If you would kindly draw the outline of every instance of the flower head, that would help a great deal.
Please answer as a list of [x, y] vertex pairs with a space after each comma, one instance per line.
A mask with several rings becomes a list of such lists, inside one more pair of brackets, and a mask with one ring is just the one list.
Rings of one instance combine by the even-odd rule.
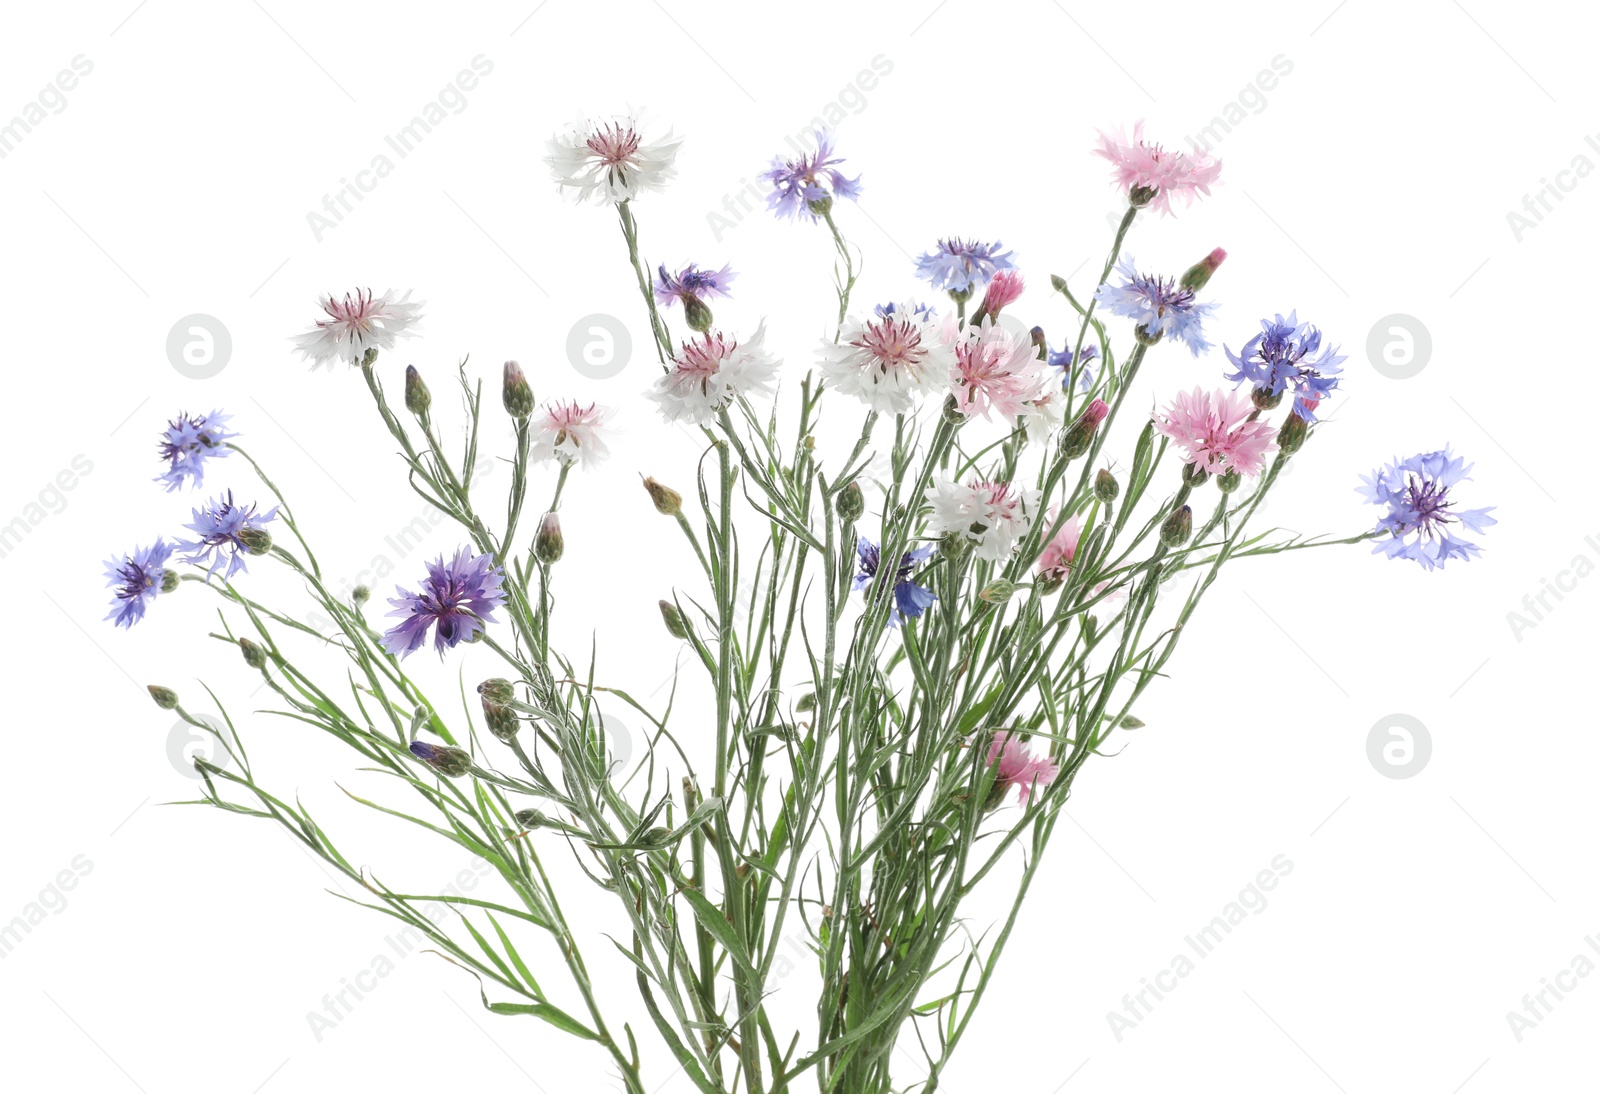
[[891, 578], [887, 569], [880, 574], [880, 547], [862, 536], [857, 542], [859, 569], [853, 584], [854, 591], [868, 591], [882, 581], [894, 580], [893, 598], [888, 619], [889, 625], [898, 626], [905, 619], [916, 619], [938, 599], [932, 591], [913, 582], [911, 576], [914, 569], [932, 555], [935, 545], [928, 544], [905, 553]]
[[1488, 515], [1494, 507], [1465, 510], [1456, 508], [1450, 495], [1452, 488], [1469, 477], [1472, 466], [1452, 454], [1448, 448], [1391, 462], [1362, 477], [1364, 485], [1357, 489], [1369, 502], [1386, 507], [1375, 528], [1379, 534], [1388, 533], [1388, 538], [1380, 539], [1372, 552], [1417, 561], [1426, 571], [1441, 567], [1451, 558], [1469, 559], [1481, 551], [1477, 544], [1462, 538], [1451, 529], [1453, 524], [1480, 535], [1498, 521]]
[[675, 174], [674, 160], [682, 140], [671, 133], [651, 142], [643, 138], [641, 119], [632, 113], [601, 117], [582, 117], [548, 141], [545, 161], [561, 191], [574, 190], [578, 202], [619, 203], [629, 201], [651, 191], [660, 191]]
[[410, 291], [397, 297], [392, 290], [376, 296], [368, 289], [358, 289], [337, 300], [330, 294], [320, 297], [319, 303], [328, 318], [316, 322], [313, 329], [293, 337], [296, 350], [316, 368], [340, 360], [352, 366], [361, 363], [368, 350], [391, 350], [399, 337], [412, 337], [424, 302], [409, 302]]
[[1014, 268], [1011, 251], [1002, 252], [1003, 244], [998, 241], [990, 243], [953, 238], [938, 241], [933, 251], [916, 259], [917, 274], [937, 289], [957, 294], [968, 293], [984, 286], [1000, 272]]
[[1052, 783], [1058, 774], [1058, 766], [1046, 755], [1034, 757], [1020, 739], [1006, 731], [998, 731], [992, 737], [987, 759], [989, 765], [996, 768], [995, 784], [1002, 796], [1013, 787], [1018, 787], [1020, 804], [1026, 805], [1034, 788], [1042, 789]]
[[209, 563], [208, 574], [225, 567], [224, 577], [229, 578], [246, 567], [243, 556], [260, 552], [250, 544], [264, 534], [263, 525], [275, 518], [277, 507], [258, 515], [255, 504], [237, 505], [230, 490], [226, 495], [209, 500], [205, 506], [192, 511], [193, 521], [184, 526], [197, 534], [197, 539], [180, 541], [177, 546], [185, 551], [183, 561], [199, 565]]
[[462, 546], [447, 564], [442, 556], [427, 565], [427, 575], [418, 593], [397, 586], [398, 597], [388, 601], [396, 609], [387, 615], [402, 619], [385, 633], [381, 642], [389, 654], [403, 658], [421, 647], [431, 626], [435, 630], [434, 646], [442, 658], [446, 649], [475, 638], [484, 631], [484, 623], [494, 623], [493, 610], [504, 602], [503, 575], [489, 554], [475, 555]]
[[824, 340], [820, 347], [821, 369], [833, 389], [861, 400], [880, 413], [902, 414], [911, 410], [918, 395], [941, 389], [949, 378], [956, 354], [942, 339], [931, 313], [905, 302], [866, 319], [851, 316], [846, 320], [837, 342]]
[[997, 315], [1007, 306], [1014, 302], [1024, 291], [1024, 280], [1021, 271], [1009, 269], [997, 272], [989, 283], [983, 299], [982, 310], [989, 316]]
[[682, 352], [672, 360], [669, 372], [656, 381], [648, 395], [657, 405], [668, 423], [683, 420], [699, 425], [708, 425], [715, 421], [717, 412], [737, 397], [770, 392], [780, 361], [763, 348], [764, 324], [754, 336], [742, 343], [719, 332], [709, 332], [682, 344]]
[[224, 443], [239, 434], [223, 428], [231, 416], [215, 410], [208, 415], [190, 415], [181, 412], [177, 418], [169, 421], [158, 442], [159, 456], [168, 463], [168, 469], [154, 481], [165, 483], [168, 493], [180, 489], [186, 480], [194, 487], [202, 485], [205, 462], [212, 457], [225, 457], [231, 453]]
[[105, 618], [114, 621], [115, 625], [128, 628], [143, 618], [149, 601], [160, 595], [167, 572], [166, 562], [174, 547], [159, 538], [148, 548], [138, 548], [120, 558], [104, 562], [109, 587], [116, 589], [111, 611]]
[[609, 413], [608, 409], [592, 403], [585, 405], [572, 401], [555, 401], [544, 404], [532, 418], [533, 442], [530, 454], [536, 460], [557, 461], [566, 466], [580, 464], [585, 469], [592, 468], [608, 455], [601, 428]]
[[1100, 305], [1112, 313], [1135, 320], [1136, 335], [1147, 344], [1152, 344], [1163, 336], [1170, 336], [1184, 343], [1196, 358], [1211, 347], [1203, 336], [1202, 323], [1215, 310], [1216, 304], [1196, 302], [1194, 292], [1179, 286], [1173, 278], [1138, 273], [1131, 256], [1125, 254], [1116, 268], [1121, 284], [1106, 283], [1097, 291], [1096, 298]]
[[1126, 140], [1121, 130], [1114, 135], [1100, 132], [1100, 145], [1094, 152], [1114, 164], [1113, 177], [1134, 205], [1146, 205], [1171, 215], [1171, 196], [1181, 196], [1187, 205], [1192, 203], [1197, 195], [1209, 195], [1209, 186], [1217, 180], [1221, 164], [1207, 153], [1198, 151], [1193, 154], [1168, 151], [1143, 139], [1143, 121], [1135, 123], [1131, 141]]
[[674, 274], [669, 274], [664, 265], [659, 266], [654, 290], [657, 301], [662, 307], [670, 307], [674, 302], [691, 298], [699, 302], [709, 298], [726, 298], [730, 296], [727, 287], [738, 276], [727, 264], [719, 270], [701, 270], [695, 263], [690, 263]]
[[995, 411], [1002, 419], [1011, 420], [1025, 413], [1029, 404], [1043, 396], [1047, 380], [1044, 364], [1028, 336], [1015, 334], [986, 317], [980, 326], [967, 328], [956, 335], [954, 345], [955, 361], [950, 373], [950, 382], [958, 410], [967, 417], [982, 414], [986, 419]]
[[1274, 446], [1277, 429], [1272, 423], [1252, 418], [1253, 406], [1249, 397], [1241, 392], [1205, 392], [1198, 386], [1189, 392], [1179, 392], [1165, 412], [1153, 415], [1158, 431], [1175, 441], [1184, 460], [1213, 475], [1236, 471], [1247, 477], [1254, 477], [1264, 469], [1266, 455]]
[[1040, 581], [1049, 584], [1058, 584], [1066, 578], [1080, 541], [1082, 530], [1079, 518], [1075, 515], [1066, 519], [1041, 553], [1037, 566], [1037, 574]]
[[874, 315], [879, 318], [887, 318], [893, 316], [905, 317], [909, 316], [923, 322], [933, 323], [938, 317], [937, 309], [924, 303], [916, 302], [888, 302], [874, 306]]
[[941, 477], [926, 491], [925, 498], [932, 508], [928, 528], [936, 534], [952, 534], [971, 544], [978, 558], [999, 562], [1009, 557], [1017, 540], [1029, 531], [1037, 506], [1038, 491], [1004, 482], [974, 480], [964, 485]]
[[768, 197], [768, 207], [780, 218], [808, 218], [814, 221], [831, 209], [834, 196], [856, 200], [861, 192], [860, 176], [852, 180], [837, 168], [844, 160], [834, 154], [831, 133], [822, 127], [814, 131], [816, 150], [793, 159], [775, 156], [769, 169], [757, 176], [772, 187]]
[[1099, 347], [1092, 343], [1083, 347], [1075, 357], [1073, 348], [1065, 343], [1060, 351], [1047, 350], [1046, 364], [1061, 371], [1061, 386], [1064, 391], [1071, 387], [1075, 375], [1080, 393], [1086, 393], [1092, 389], [1096, 375], [1095, 363], [1099, 355]]
[[1237, 383], [1250, 383], [1254, 390], [1276, 396], [1292, 390], [1294, 396], [1294, 413], [1308, 422], [1315, 420], [1315, 409], [1339, 384], [1340, 364], [1347, 358], [1338, 354], [1335, 346], [1323, 346], [1321, 332], [1309, 323], [1298, 323], [1295, 311], [1286, 319], [1280, 315], [1261, 322], [1262, 331], [1244, 345], [1238, 355], [1223, 347], [1236, 370], [1224, 378]]

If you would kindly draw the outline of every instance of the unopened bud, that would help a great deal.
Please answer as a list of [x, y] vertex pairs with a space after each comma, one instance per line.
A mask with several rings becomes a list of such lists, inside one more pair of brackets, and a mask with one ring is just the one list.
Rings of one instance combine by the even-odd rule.
[[1283, 454], [1291, 456], [1300, 450], [1308, 436], [1308, 427], [1306, 421], [1297, 414], [1291, 413], [1281, 427], [1277, 437], [1277, 443]]
[[1093, 487], [1096, 497], [1103, 503], [1109, 503], [1117, 498], [1120, 489], [1118, 481], [1108, 469], [1102, 468], [1097, 472]]
[[848, 523], [852, 523], [864, 514], [864, 496], [858, 481], [851, 481], [841, 492], [836, 503], [836, 510], [841, 519]]
[[180, 576], [176, 570], [170, 569], [166, 569], [163, 573], [161, 588], [161, 593], [170, 593], [176, 591], [180, 583]]
[[413, 755], [441, 775], [452, 778], [459, 777], [468, 773], [474, 765], [470, 754], [459, 748], [436, 745], [419, 740], [411, 742], [409, 749]]
[[242, 655], [248, 666], [254, 669], [260, 670], [264, 669], [267, 659], [266, 651], [258, 644], [245, 637], [240, 637], [239, 644]]
[[710, 308], [696, 296], [686, 294], [681, 297], [684, 310], [686, 323], [691, 329], [699, 333], [706, 333], [712, 325], [713, 316]]
[[530, 416], [534, 408], [534, 396], [520, 365], [514, 361], [507, 361], [504, 366], [503, 381], [503, 404], [508, 414], [515, 419], [524, 420]]
[[352, 601], [358, 606], [364, 603], [370, 598], [371, 591], [369, 587], [365, 585], [357, 585], [351, 592]]
[[[1035, 326], [1030, 329], [1030, 340], [1038, 360], [1045, 360], [1048, 356], [1048, 348], [1045, 333], [1041, 326]], [[1053, 284], [1057, 279], [1052, 276]]]
[[1202, 486], [1210, 476], [1206, 469], [1198, 463], [1185, 464], [1182, 470], [1182, 480], [1185, 485], [1192, 488]]
[[413, 365], [407, 365], [404, 396], [406, 407], [409, 412], [420, 417], [427, 412], [431, 405], [431, 394], [422, 379], [418, 370]]
[[491, 699], [487, 694], [482, 699], [482, 707], [486, 723], [491, 733], [500, 741], [509, 743], [516, 735], [520, 728], [520, 720], [513, 709]]
[[378, 358], [379, 352], [376, 347], [369, 347], [363, 355], [360, 365], [363, 369], [367, 369], [371, 368]]
[[239, 542], [247, 552], [253, 555], [265, 555], [272, 549], [272, 535], [264, 529], [247, 526], [239, 530], [236, 535]]
[[547, 565], [558, 562], [564, 552], [564, 541], [558, 515], [554, 511], [544, 513], [537, 530], [534, 543], [534, 554], [539, 561]]
[[1219, 490], [1225, 494], [1232, 493], [1241, 485], [1242, 477], [1239, 471], [1231, 469], [1215, 479]]
[[1152, 331], [1143, 324], [1137, 324], [1134, 329], [1135, 340], [1141, 345], [1148, 347], [1158, 344], [1163, 336], [1163, 331], [1159, 329]]
[[168, 710], [176, 709], [179, 701], [177, 694], [171, 689], [157, 685], [150, 685], [146, 688], [159, 709]]
[[1282, 402], [1282, 392], [1275, 393], [1269, 388], [1254, 388], [1251, 393], [1251, 400], [1256, 409], [1262, 411], [1269, 411], [1274, 409]]
[[1131, 714], [1121, 718], [1118, 724], [1121, 728], [1128, 730], [1143, 728], [1146, 723]]
[[1163, 546], [1171, 548], [1180, 546], [1188, 540], [1192, 532], [1192, 512], [1190, 506], [1184, 505], [1168, 516], [1160, 527], [1160, 541]]
[[515, 812], [512, 817], [522, 829], [528, 830], [537, 828], [547, 824], [547, 818], [540, 811], [533, 809], [523, 809]]
[[953, 394], [947, 396], [942, 408], [942, 418], [948, 423], [959, 425], [965, 422], [965, 415], [961, 412], [959, 403]]
[[511, 681], [503, 678], [490, 678], [479, 684], [477, 690], [484, 700], [503, 704], [511, 701], [515, 698], [514, 687]]
[[807, 692], [796, 702], [795, 709], [797, 713], [805, 713], [814, 710], [816, 705], [816, 697], [814, 692]]
[[1077, 422], [1062, 437], [1062, 454], [1068, 460], [1079, 458], [1087, 452], [1091, 446], [1096, 432], [1109, 412], [1108, 404], [1097, 398], [1091, 402]]
[[680, 639], [688, 639], [688, 628], [680, 610], [673, 602], [664, 599], [657, 602], [666, 628], [673, 637]]
[[1019, 587], [1016, 583], [998, 577], [986, 584], [977, 596], [986, 603], [997, 605], [1006, 603]]
[[682, 498], [679, 493], [652, 478], [648, 477], [643, 480], [644, 487], [648, 492], [657, 511], [663, 515], [676, 516], [681, 512]]
[[1198, 292], [1207, 283], [1226, 257], [1226, 251], [1220, 247], [1214, 249], [1202, 260], [1187, 270], [1180, 280], [1180, 287], [1191, 292]]

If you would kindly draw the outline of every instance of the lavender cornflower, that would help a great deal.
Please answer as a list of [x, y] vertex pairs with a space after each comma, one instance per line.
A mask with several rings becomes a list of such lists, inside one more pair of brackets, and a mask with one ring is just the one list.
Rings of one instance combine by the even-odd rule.
[[669, 307], [676, 301], [681, 302], [687, 324], [693, 329], [703, 334], [713, 323], [712, 313], [705, 300], [711, 297], [730, 297], [727, 287], [737, 276], [727, 264], [720, 270], [701, 270], [692, 262], [676, 274], [669, 274], [664, 264], [659, 267], [654, 290], [656, 298], [662, 307]]
[[1294, 413], [1308, 422], [1316, 420], [1314, 410], [1338, 385], [1339, 366], [1347, 357], [1337, 354], [1337, 346], [1322, 347], [1322, 333], [1309, 323], [1299, 323], [1293, 310], [1287, 319], [1280, 315], [1261, 321], [1262, 332], [1246, 343], [1237, 356], [1224, 345], [1224, 351], [1237, 370], [1225, 376], [1230, 382], [1251, 384], [1258, 404], [1273, 402], [1287, 390], [1294, 392]]
[[757, 176], [772, 186], [767, 205], [780, 218], [808, 216], [813, 222], [830, 212], [835, 196], [856, 200], [861, 192], [860, 176], [851, 180], [837, 168], [844, 160], [834, 154], [831, 132], [820, 127], [813, 132], [817, 147], [814, 152], [791, 159], [775, 156], [770, 169]]
[[[933, 553], [935, 545], [929, 544], [905, 553], [895, 575], [894, 596], [888, 620], [889, 625], [899, 626], [903, 619], [916, 619], [938, 599], [932, 591], [911, 581], [911, 571]], [[880, 547], [863, 537], [857, 543], [860, 569], [854, 580], [853, 589], [857, 591], [866, 590], [879, 579]]]
[[1116, 269], [1122, 284], [1104, 283], [1095, 294], [1100, 306], [1115, 314], [1134, 320], [1136, 337], [1145, 345], [1153, 345], [1164, 336], [1170, 336], [1184, 343], [1196, 358], [1211, 347], [1202, 332], [1202, 322], [1212, 314], [1217, 306], [1213, 303], [1197, 303], [1193, 291], [1181, 287], [1174, 278], [1138, 273], [1131, 255], [1124, 255]]
[[275, 518], [277, 506], [264, 513], [257, 514], [255, 505], [238, 505], [230, 490], [225, 496], [208, 501], [204, 508], [192, 510], [194, 520], [185, 526], [198, 534], [198, 539], [180, 541], [178, 546], [186, 551], [183, 560], [198, 565], [209, 561], [208, 574], [226, 566], [224, 577], [229, 578], [246, 567], [243, 555], [264, 554], [270, 547], [270, 534], [261, 526]]
[[1047, 350], [1046, 362], [1050, 367], [1060, 369], [1062, 390], [1066, 391], [1070, 386], [1075, 372], [1078, 377], [1079, 392], [1086, 393], [1092, 389], [1097, 374], [1094, 362], [1098, 359], [1099, 349], [1095, 344], [1085, 345], [1074, 360], [1074, 350], [1065, 343], [1060, 351]]
[[1372, 474], [1362, 476], [1363, 486], [1357, 489], [1370, 503], [1387, 506], [1374, 531], [1390, 535], [1377, 543], [1373, 553], [1416, 561], [1426, 570], [1440, 569], [1449, 558], [1469, 559], [1481, 550], [1476, 544], [1455, 535], [1448, 526], [1455, 523], [1479, 535], [1498, 522], [1487, 514], [1495, 507], [1467, 510], [1455, 509], [1449, 494], [1452, 487], [1467, 478], [1473, 466], [1453, 457], [1448, 445], [1445, 450], [1419, 454], [1377, 468]]
[[168, 462], [168, 469], [154, 480], [165, 484], [169, 493], [180, 489], [188, 479], [195, 488], [202, 484], [204, 465], [209, 458], [230, 455], [224, 443], [239, 434], [223, 428], [231, 416], [215, 410], [207, 415], [191, 415], [181, 412], [177, 418], [170, 421], [159, 437], [158, 448], [162, 459]]
[[105, 618], [114, 621], [114, 625], [129, 628], [144, 616], [148, 602], [162, 592], [169, 571], [165, 564], [174, 547], [159, 538], [148, 548], [137, 548], [119, 561], [114, 559], [104, 562], [109, 586], [116, 589], [111, 611]]
[[396, 609], [388, 614], [402, 620], [384, 634], [382, 644], [391, 655], [404, 657], [421, 647], [431, 626], [435, 629], [434, 646], [442, 658], [446, 649], [474, 639], [484, 631], [484, 623], [494, 623], [493, 610], [504, 603], [503, 574], [489, 554], [474, 555], [462, 546], [447, 565], [442, 556], [427, 566], [427, 576], [420, 593], [397, 587], [400, 596], [388, 601]]
[[953, 238], [938, 241], [933, 251], [916, 259], [917, 274], [934, 287], [959, 296], [983, 287], [1001, 270], [1013, 269], [1012, 252], [1002, 252], [1003, 244], [999, 241], [989, 243]]

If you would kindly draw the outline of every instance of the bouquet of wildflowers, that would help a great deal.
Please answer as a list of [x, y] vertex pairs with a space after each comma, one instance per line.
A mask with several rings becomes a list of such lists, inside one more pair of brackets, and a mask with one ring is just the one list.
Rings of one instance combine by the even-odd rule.
[[[459, 529], [459, 547], [396, 589], [385, 615], [367, 588], [330, 592], [307, 529], [221, 412], [175, 417], [160, 438], [167, 490], [194, 490], [220, 470], [241, 473], [196, 509], [186, 531], [108, 562], [115, 624], [131, 628], [163, 594], [191, 587], [219, 598], [221, 630], [297, 731], [326, 733], [350, 749], [360, 803], [394, 820], [397, 834], [447, 841], [485, 860], [504, 884], [491, 896], [417, 895], [382, 883], [383, 865], [353, 862], [298, 798], [257, 778], [241, 724], [197, 719], [168, 687], [150, 687], [155, 702], [217, 737], [229, 763], [196, 758], [205, 805], [276, 823], [477, 981], [489, 1012], [538, 1021], [604, 1055], [627, 1091], [654, 1091], [675, 1067], [703, 1092], [934, 1090], [981, 1004], [1076, 777], [1116, 736], [1139, 728], [1139, 697], [1159, 678], [1223, 567], [1258, 555], [1371, 540], [1374, 551], [1430, 569], [1471, 558], [1492, 517], [1455, 497], [1470, 468], [1447, 449], [1391, 461], [1365, 477], [1362, 493], [1382, 514], [1356, 535], [1306, 538], [1260, 529], [1257, 516], [1289, 460], [1302, 458], [1342, 380], [1337, 347], [1294, 311], [1265, 320], [1221, 366], [1190, 367], [1212, 381], [1174, 392], [1151, 413], [1128, 399], [1149, 356], [1206, 357], [1221, 248], [1175, 274], [1139, 266], [1122, 246], [1136, 215], [1170, 215], [1210, 192], [1219, 164], [1117, 134], [1100, 137], [1127, 209], [1094, 282], [1024, 295], [1024, 276], [1001, 243], [943, 238], [906, 271], [904, 298], [866, 305], [852, 297], [862, 258], [840, 225], [861, 189], [823, 132], [809, 155], [775, 161], [764, 175], [772, 210], [832, 242], [838, 306], [813, 346], [772, 346], [763, 327], [719, 327], [712, 310], [733, 293], [734, 272], [715, 263], [649, 267], [634, 210], [671, 179], [679, 139], [647, 139], [635, 117], [588, 119], [551, 141], [548, 162], [561, 189], [616, 214], [659, 366], [644, 395], [704, 446], [699, 466], [645, 479], [640, 502], [692, 549], [698, 572], [660, 599], [661, 623], [681, 645], [683, 670], [665, 709], [652, 709], [607, 682], [604, 627], [584, 658], [551, 645], [551, 619], [562, 578], [561, 496], [570, 474], [604, 473], [606, 410], [536, 394], [519, 365], [506, 362], [498, 406], [464, 364], [456, 377], [466, 420], [445, 428], [421, 372], [385, 367], [400, 339], [414, 335], [421, 305], [394, 293], [323, 298], [324, 316], [296, 345], [314, 364], [343, 362], [358, 372], [413, 488]], [[413, 654], [459, 658], [474, 643], [499, 662], [467, 704], [430, 699], [406, 671]], [[546, 863], [555, 855], [576, 864], [613, 903], [610, 922], [574, 930]], [[330, 625], [256, 599], [250, 570], [285, 566]], [[601, 693], [649, 721], [649, 747], [622, 762], [597, 712]], [[778, 1015], [776, 965], [792, 962], [798, 934], [807, 972], [801, 1029]], [[613, 946], [631, 969], [630, 1002], [590, 976], [587, 953]], [[505, 499], [480, 497], [473, 472], [489, 457], [508, 458], [513, 476]], [[964, 910], [978, 891], [1010, 900], [1004, 922], [971, 924]], [[1051, 336], [1014, 319], [1022, 300], [1070, 319]], [[892, 1075], [899, 1038], [927, 1056], [918, 1076]], [[639, 1038], [656, 1037], [670, 1059], [652, 1076]], [[479, 452], [509, 422], [510, 452]], [[696, 708], [690, 721], [672, 712], [680, 693]]]

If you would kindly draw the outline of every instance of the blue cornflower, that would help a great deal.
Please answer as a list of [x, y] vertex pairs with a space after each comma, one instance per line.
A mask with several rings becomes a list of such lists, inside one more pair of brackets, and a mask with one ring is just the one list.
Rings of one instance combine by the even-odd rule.
[[1451, 487], [1468, 478], [1472, 466], [1460, 458], [1454, 458], [1448, 446], [1445, 450], [1419, 454], [1377, 468], [1372, 474], [1362, 476], [1363, 486], [1357, 489], [1369, 502], [1387, 507], [1375, 526], [1378, 533], [1390, 533], [1375, 546], [1374, 553], [1416, 561], [1426, 570], [1440, 569], [1449, 558], [1469, 559], [1480, 551], [1479, 546], [1454, 534], [1449, 526], [1456, 523], [1478, 535], [1498, 522], [1487, 514], [1495, 507], [1466, 510], [1455, 509], [1450, 496]]
[[[933, 553], [935, 545], [929, 544], [904, 554], [895, 576], [894, 599], [888, 621], [890, 625], [899, 626], [903, 619], [916, 619], [939, 598], [930, 590], [911, 581], [911, 571]], [[866, 590], [878, 580], [880, 561], [880, 547], [863, 537], [857, 543], [860, 569], [854, 580], [853, 589], [857, 591]]]
[[1299, 324], [1293, 310], [1287, 319], [1280, 315], [1261, 321], [1262, 332], [1245, 344], [1237, 356], [1224, 346], [1225, 353], [1237, 370], [1224, 378], [1237, 383], [1250, 383], [1255, 390], [1278, 396], [1290, 389], [1295, 395], [1294, 412], [1307, 422], [1316, 420], [1314, 410], [1338, 385], [1339, 366], [1345, 359], [1334, 346], [1322, 347], [1322, 332], [1309, 323]]
[[222, 428], [231, 416], [215, 410], [208, 415], [191, 416], [181, 412], [160, 435], [158, 446], [161, 457], [170, 466], [155, 481], [164, 483], [169, 493], [182, 487], [187, 478], [196, 488], [202, 484], [204, 464], [212, 457], [225, 457], [231, 453], [224, 443], [239, 434]]
[[1096, 299], [1100, 306], [1115, 314], [1135, 320], [1137, 338], [1146, 345], [1152, 345], [1165, 335], [1183, 342], [1196, 357], [1211, 348], [1202, 331], [1202, 322], [1215, 311], [1215, 303], [1196, 303], [1194, 292], [1181, 286], [1174, 278], [1142, 274], [1137, 271], [1131, 255], [1124, 255], [1115, 271], [1122, 280], [1121, 284], [1106, 283], [1097, 290]]
[[208, 573], [214, 573], [225, 566], [224, 578], [231, 578], [235, 573], [246, 569], [244, 554], [263, 554], [270, 549], [271, 537], [262, 526], [276, 517], [277, 506], [264, 513], [257, 514], [255, 505], [238, 505], [230, 490], [224, 497], [210, 500], [204, 508], [193, 510], [194, 521], [185, 526], [197, 534], [198, 539], [182, 541], [177, 545], [187, 551], [182, 560], [199, 565], [209, 562]]
[[447, 565], [442, 556], [427, 566], [427, 576], [419, 593], [396, 587], [401, 596], [388, 600], [395, 610], [387, 614], [402, 620], [383, 635], [383, 647], [392, 655], [405, 657], [421, 647], [431, 626], [435, 631], [434, 646], [442, 658], [446, 649], [475, 638], [484, 631], [484, 623], [494, 623], [493, 610], [504, 603], [503, 574], [489, 554], [474, 555], [462, 546]]
[[1098, 358], [1099, 351], [1098, 346], [1091, 344], [1083, 347], [1075, 363], [1073, 349], [1064, 344], [1061, 351], [1047, 350], [1046, 361], [1049, 366], [1062, 370], [1061, 383], [1063, 392], [1070, 387], [1073, 375], [1077, 372], [1079, 391], [1087, 394], [1092, 388], [1097, 374], [1094, 363]]
[[[910, 306], [911, 315], [914, 320], [920, 322], [933, 322], [937, 316], [937, 310], [931, 306], [924, 303], [916, 303]], [[874, 305], [874, 315], [880, 319], [886, 319], [895, 316], [903, 305], [892, 302]]]
[[772, 186], [767, 205], [779, 217], [807, 217], [814, 221], [830, 210], [834, 196], [856, 200], [861, 192], [860, 176], [852, 181], [837, 168], [844, 160], [834, 155], [831, 132], [820, 127], [813, 132], [817, 147], [814, 152], [792, 159], [775, 156], [771, 168], [757, 176]]
[[984, 286], [1001, 270], [1013, 269], [1012, 252], [1002, 252], [1003, 244], [999, 241], [989, 243], [953, 238], [938, 241], [934, 250], [916, 259], [917, 274], [935, 288], [955, 294], [968, 294]]
[[690, 298], [701, 300], [710, 297], [729, 298], [728, 285], [738, 276], [727, 264], [719, 270], [701, 270], [696, 264], [690, 263], [675, 274], [669, 274], [664, 264], [658, 267], [658, 275], [654, 289], [657, 300], [662, 306], [670, 306], [674, 301]]
[[114, 559], [105, 561], [108, 586], [116, 589], [111, 612], [104, 618], [114, 620], [116, 625], [127, 628], [143, 618], [148, 603], [163, 591], [163, 584], [168, 571], [165, 564], [174, 547], [159, 538], [148, 548], [137, 548], [119, 561]]

